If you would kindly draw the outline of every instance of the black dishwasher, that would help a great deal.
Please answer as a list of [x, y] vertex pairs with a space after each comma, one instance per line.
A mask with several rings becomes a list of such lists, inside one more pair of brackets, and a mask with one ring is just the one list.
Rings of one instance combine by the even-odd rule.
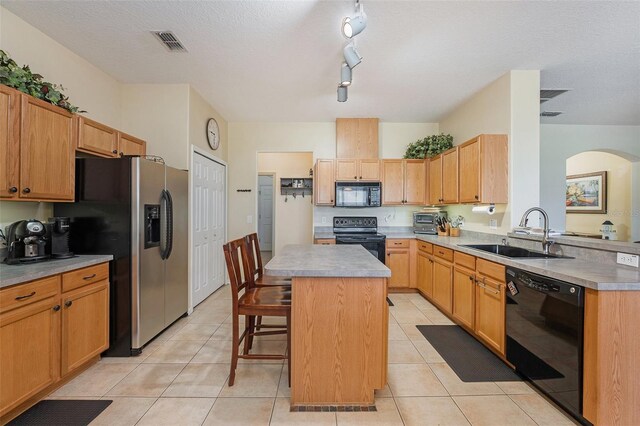
[[584, 423], [582, 415], [583, 330], [584, 314], [584, 289], [579, 286], [513, 268], [506, 268], [506, 279], [508, 286], [506, 306], [506, 356], [508, 361], [516, 367], [516, 371], [576, 418]]

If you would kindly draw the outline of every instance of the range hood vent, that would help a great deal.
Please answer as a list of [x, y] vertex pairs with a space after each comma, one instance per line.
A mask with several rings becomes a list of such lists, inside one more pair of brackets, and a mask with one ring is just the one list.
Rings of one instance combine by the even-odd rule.
[[184, 46], [178, 39], [171, 31], [153, 31], [152, 33], [169, 51], [174, 52], [187, 52], [187, 50]]
[[557, 111], [542, 111], [540, 114], [541, 117], [555, 117], [561, 114], [563, 114], [563, 112]]

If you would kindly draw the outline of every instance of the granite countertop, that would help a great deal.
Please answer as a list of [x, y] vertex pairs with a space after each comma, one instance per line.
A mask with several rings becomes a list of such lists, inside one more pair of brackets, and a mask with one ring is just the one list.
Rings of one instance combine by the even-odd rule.
[[347, 277], [351, 278], [364, 277], [391, 277], [391, 271], [365, 248], [359, 245], [288, 245], [264, 266], [266, 275], [290, 277]]
[[78, 255], [69, 259], [52, 260], [30, 264], [24, 264], [12, 265], [0, 264], [0, 288], [6, 287], [74, 270], [110, 261], [113, 259], [113, 255]]
[[442, 237], [430, 235], [417, 235], [418, 239], [462, 252], [481, 258], [530, 272], [575, 284], [584, 287], [601, 291], [612, 290], [633, 290], [640, 291], [640, 270], [621, 266], [608, 265], [577, 259], [534, 259], [510, 258], [466, 247], [461, 247], [461, 245], [488, 243], [475, 238], [461, 237]]

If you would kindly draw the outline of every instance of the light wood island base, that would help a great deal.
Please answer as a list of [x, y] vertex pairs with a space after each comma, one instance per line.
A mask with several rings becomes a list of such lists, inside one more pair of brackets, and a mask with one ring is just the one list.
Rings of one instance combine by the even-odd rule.
[[387, 380], [388, 321], [387, 288], [386, 278], [355, 277], [351, 278], [313, 277], [293, 277], [292, 285], [291, 406], [316, 405], [370, 405], [374, 403], [374, 390], [384, 388]]

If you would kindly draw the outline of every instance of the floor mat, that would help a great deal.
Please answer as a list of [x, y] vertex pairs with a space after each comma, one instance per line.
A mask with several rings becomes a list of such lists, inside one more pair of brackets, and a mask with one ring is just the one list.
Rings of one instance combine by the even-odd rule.
[[12, 421], [8, 425], [12, 426], [23, 425], [37, 425], [84, 426], [88, 425], [92, 421], [113, 402], [110, 400], [42, 400]]
[[508, 381], [521, 381], [520, 377], [499, 358], [459, 326], [445, 325], [416, 325], [417, 328], [454, 371], [463, 382], [485, 382]]

